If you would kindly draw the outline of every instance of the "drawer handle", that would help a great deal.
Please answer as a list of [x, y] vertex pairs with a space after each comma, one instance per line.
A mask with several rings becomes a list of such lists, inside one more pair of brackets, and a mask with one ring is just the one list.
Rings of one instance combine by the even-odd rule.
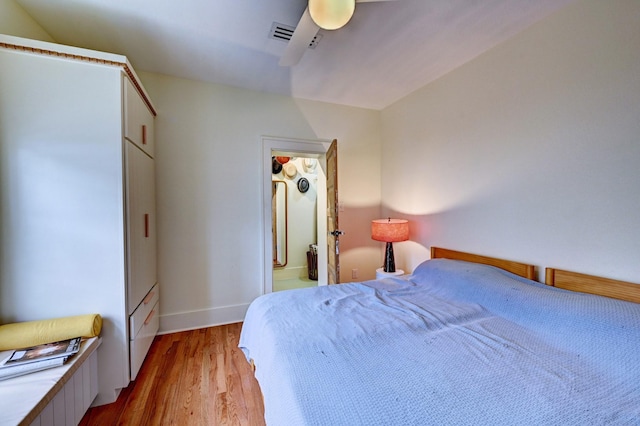
[[142, 125], [142, 144], [145, 145], [147, 144], [147, 137], [146, 139], [147, 134], [146, 129], [146, 125]]
[[143, 302], [145, 305], [149, 303], [152, 299], [155, 293], [154, 291], [151, 291], [145, 298], [143, 301]]
[[145, 213], [144, 216], [144, 234], [145, 238], [148, 238], [149, 236], [149, 214]]
[[148, 325], [155, 314], [155, 309], [151, 311], [145, 320], [144, 323], [145, 326]]

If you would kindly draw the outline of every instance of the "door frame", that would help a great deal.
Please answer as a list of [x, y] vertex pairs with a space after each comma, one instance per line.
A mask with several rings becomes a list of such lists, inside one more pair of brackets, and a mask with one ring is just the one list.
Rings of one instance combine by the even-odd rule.
[[271, 194], [272, 166], [272, 156], [276, 154], [298, 154], [317, 159], [320, 166], [319, 171], [324, 176], [323, 180], [319, 174], [318, 185], [317, 213], [318, 261], [318, 285], [326, 285], [328, 281], [327, 274], [327, 263], [328, 259], [326, 229], [326, 153], [331, 144], [331, 140], [317, 140], [297, 139], [267, 136], [262, 136], [262, 154], [263, 176], [262, 190], [263, 222], [262, 230], [263, 238], [263, 279], [262, 294], [271, 293], [273, 289], [273, 241], [271, 229], [272, 223]]

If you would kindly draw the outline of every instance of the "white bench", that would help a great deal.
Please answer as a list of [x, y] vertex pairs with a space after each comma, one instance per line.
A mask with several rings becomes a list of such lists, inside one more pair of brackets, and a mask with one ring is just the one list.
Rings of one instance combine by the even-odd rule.
[[97, 336], [83, 342], [80, 351], [63, 366], [29, 374], [0, 382], [0, 426], [24, 425], [47, 426], [77, 426], [98, 393], [98, 354], [97, 349], [101, 342]]

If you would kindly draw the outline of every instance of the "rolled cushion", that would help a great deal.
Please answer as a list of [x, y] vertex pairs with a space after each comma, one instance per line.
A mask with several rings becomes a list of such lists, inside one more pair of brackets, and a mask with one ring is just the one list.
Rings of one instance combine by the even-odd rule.
[[77, 337], [94, 337], [99, 335], [102, 327], [102, 317], [98, 314], [87, 314], [82, 315], [43, 320], [16, 323], [0, 325], [0, 350], [5, 350], [25, 348], [37, 345], [59, 341]]

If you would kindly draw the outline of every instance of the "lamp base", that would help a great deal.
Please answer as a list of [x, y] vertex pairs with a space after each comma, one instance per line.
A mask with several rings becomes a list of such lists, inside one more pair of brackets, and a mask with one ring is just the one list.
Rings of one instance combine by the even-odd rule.
[[384, 268], [384, 272], [390, 272], [392, 273], [396, 271], [395, 265], [395, 261], [394, 256], [393, 247], [391, 242], [387, 242], [386, 245], [385, 253]]

